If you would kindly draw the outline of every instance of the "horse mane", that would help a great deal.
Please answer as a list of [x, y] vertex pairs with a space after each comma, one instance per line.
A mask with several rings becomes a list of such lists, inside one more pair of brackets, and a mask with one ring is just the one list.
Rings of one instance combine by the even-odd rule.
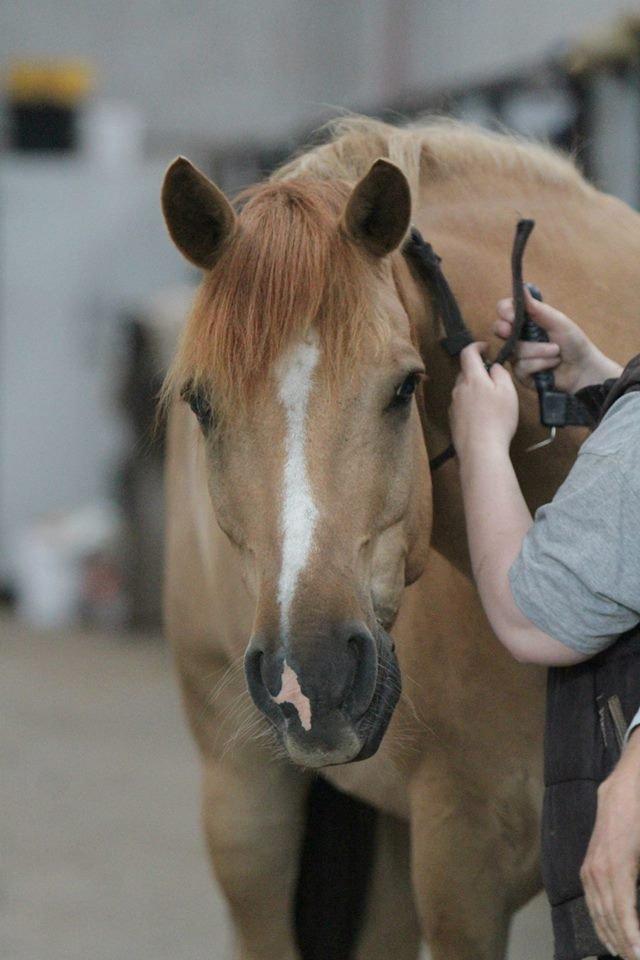
[[407, 176], [414, 199], [418, 199], [420, 188], [431, 181], [463, 177], [467, 180], [492, 174], [501, 178], [583, 191], [592, 191], [593, 187], [585, 180], [572, 159], [549, 145], [531, 141], [511, 133], [490, 131], [478, 125], [449, 118], [435, 117], [399, 127], [362, 116], [346, 116], [330, 121], [323, 129], [326, 141], [313, 148], [305, 150], [274, 172], [271, 180], [280, 181], [291, 177], [310, 176], [323, 180], [338, 178], [352, 183], [365, 174], [375, 159], [385, 157], [398, 165]]
[[247, 190], [235, 200], [241, 211], [238, 230], [202, 283], [162, 394], [166, 401], [188, 383], [207, 392], [219, 415], [246, 402], [292, 338], [315, 328], [334, 374], [365, 342], [369, 344], [385, 325], [375, 303], [376, 277], [391, 269], [385, 261], [374, 263], [337, 226], [353, 185], [379, 156], [387, 157], [404, 171], [416, 202], [420, 187], [435, 180], [457, 178], [538, 184], [576, 193], [593, 190], [568, 158], [544, 146], [450, 120], [438, 119], [413, 127], [399, 127], [362, 117], [346, 117], [328, 125], [329, 141], [306, 151], [277, 170], [270, 179]]

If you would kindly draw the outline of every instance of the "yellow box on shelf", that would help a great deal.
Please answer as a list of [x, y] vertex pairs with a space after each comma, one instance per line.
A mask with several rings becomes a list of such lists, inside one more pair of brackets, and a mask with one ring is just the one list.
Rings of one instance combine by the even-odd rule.
[[15, 103], [54, 103], [63, 106], [74, 107], [84, 100], [94, 87], [95, 81], [95, 72], [89, 63], [80, 59], [49, 60], [25, 60], [15, 61], [9, 68], [6, 78], [6, 88], [9, 99]]

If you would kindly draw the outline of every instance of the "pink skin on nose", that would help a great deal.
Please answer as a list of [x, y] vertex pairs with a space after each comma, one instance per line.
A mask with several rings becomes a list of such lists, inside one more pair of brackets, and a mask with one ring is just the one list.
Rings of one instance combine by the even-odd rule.
[[293, 670], [285, 660], [281, 680], [281, 689], [278, 695], [272, 698], [276, 704], [279, 704], [287, 702], [292, 704], [297, 710], [302, 727], [308, 732], [311, 728], [311, 705], [309, 699], [302, 693], [297, 676]]

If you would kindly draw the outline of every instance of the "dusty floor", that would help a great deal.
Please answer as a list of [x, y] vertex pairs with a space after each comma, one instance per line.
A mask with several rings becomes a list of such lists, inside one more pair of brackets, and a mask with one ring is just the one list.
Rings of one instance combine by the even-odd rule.
[[[210, 878], [198, 826], [198, 774], [195, 753], [183, 724], [169, 660], [160, 642], [146, 638], [120, 640], [97, 634], [69, 636], [36, 634], [0, 617], [0, 802], [1, 818], [0, 901], [0, 957], [4, 960], [224, 960], [231, 957], [231, 944], [224, 908]], [[509, 960], [550, 960], [552, 954], [545, 902], [539, 897], [516, 920]]]

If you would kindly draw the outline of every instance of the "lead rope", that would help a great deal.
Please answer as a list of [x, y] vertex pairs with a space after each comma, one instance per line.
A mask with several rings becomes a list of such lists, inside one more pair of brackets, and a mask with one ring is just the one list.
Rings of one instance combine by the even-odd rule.
[[[417, 278], [427, 290], [436, 317], [442, 324], [446, 336], [439, 342], [450, 357], [457, 357], [474, 339], [465, 322], [458, 304], [441, 267], [441, 259], [430, 245], [414, 227], [402, 250]], [[521, 219], [517, 225], [511, 253], [512, 291], [514, 303], [514, 321], [512, 331], [493, 362], [503, 364], [512, 357], [519, 339], [538, 341], [548, 339], [545, 332], [532, 320], [526, 311], [523, 284], [523, 255], [535, 223], [532, 219]], [[578, 397], [555, 389], [555, 379], [552, 371], [543, 371], [533, 376], [539, 399], [540, 423], [551, 428], [550, 437], [528, 449], [532, 451], [553, 441], [557, 427], [572, 425], [581, 426], [593, 426], [593, 417]], [[428, 462], [434, 472], [455, 455], [455, 447], [451, 444]], [[530, 285], [529, 289], [536, 299], [542, 299], [538, 289]], [[492, 363], [485, 364], [488, 370]]]

